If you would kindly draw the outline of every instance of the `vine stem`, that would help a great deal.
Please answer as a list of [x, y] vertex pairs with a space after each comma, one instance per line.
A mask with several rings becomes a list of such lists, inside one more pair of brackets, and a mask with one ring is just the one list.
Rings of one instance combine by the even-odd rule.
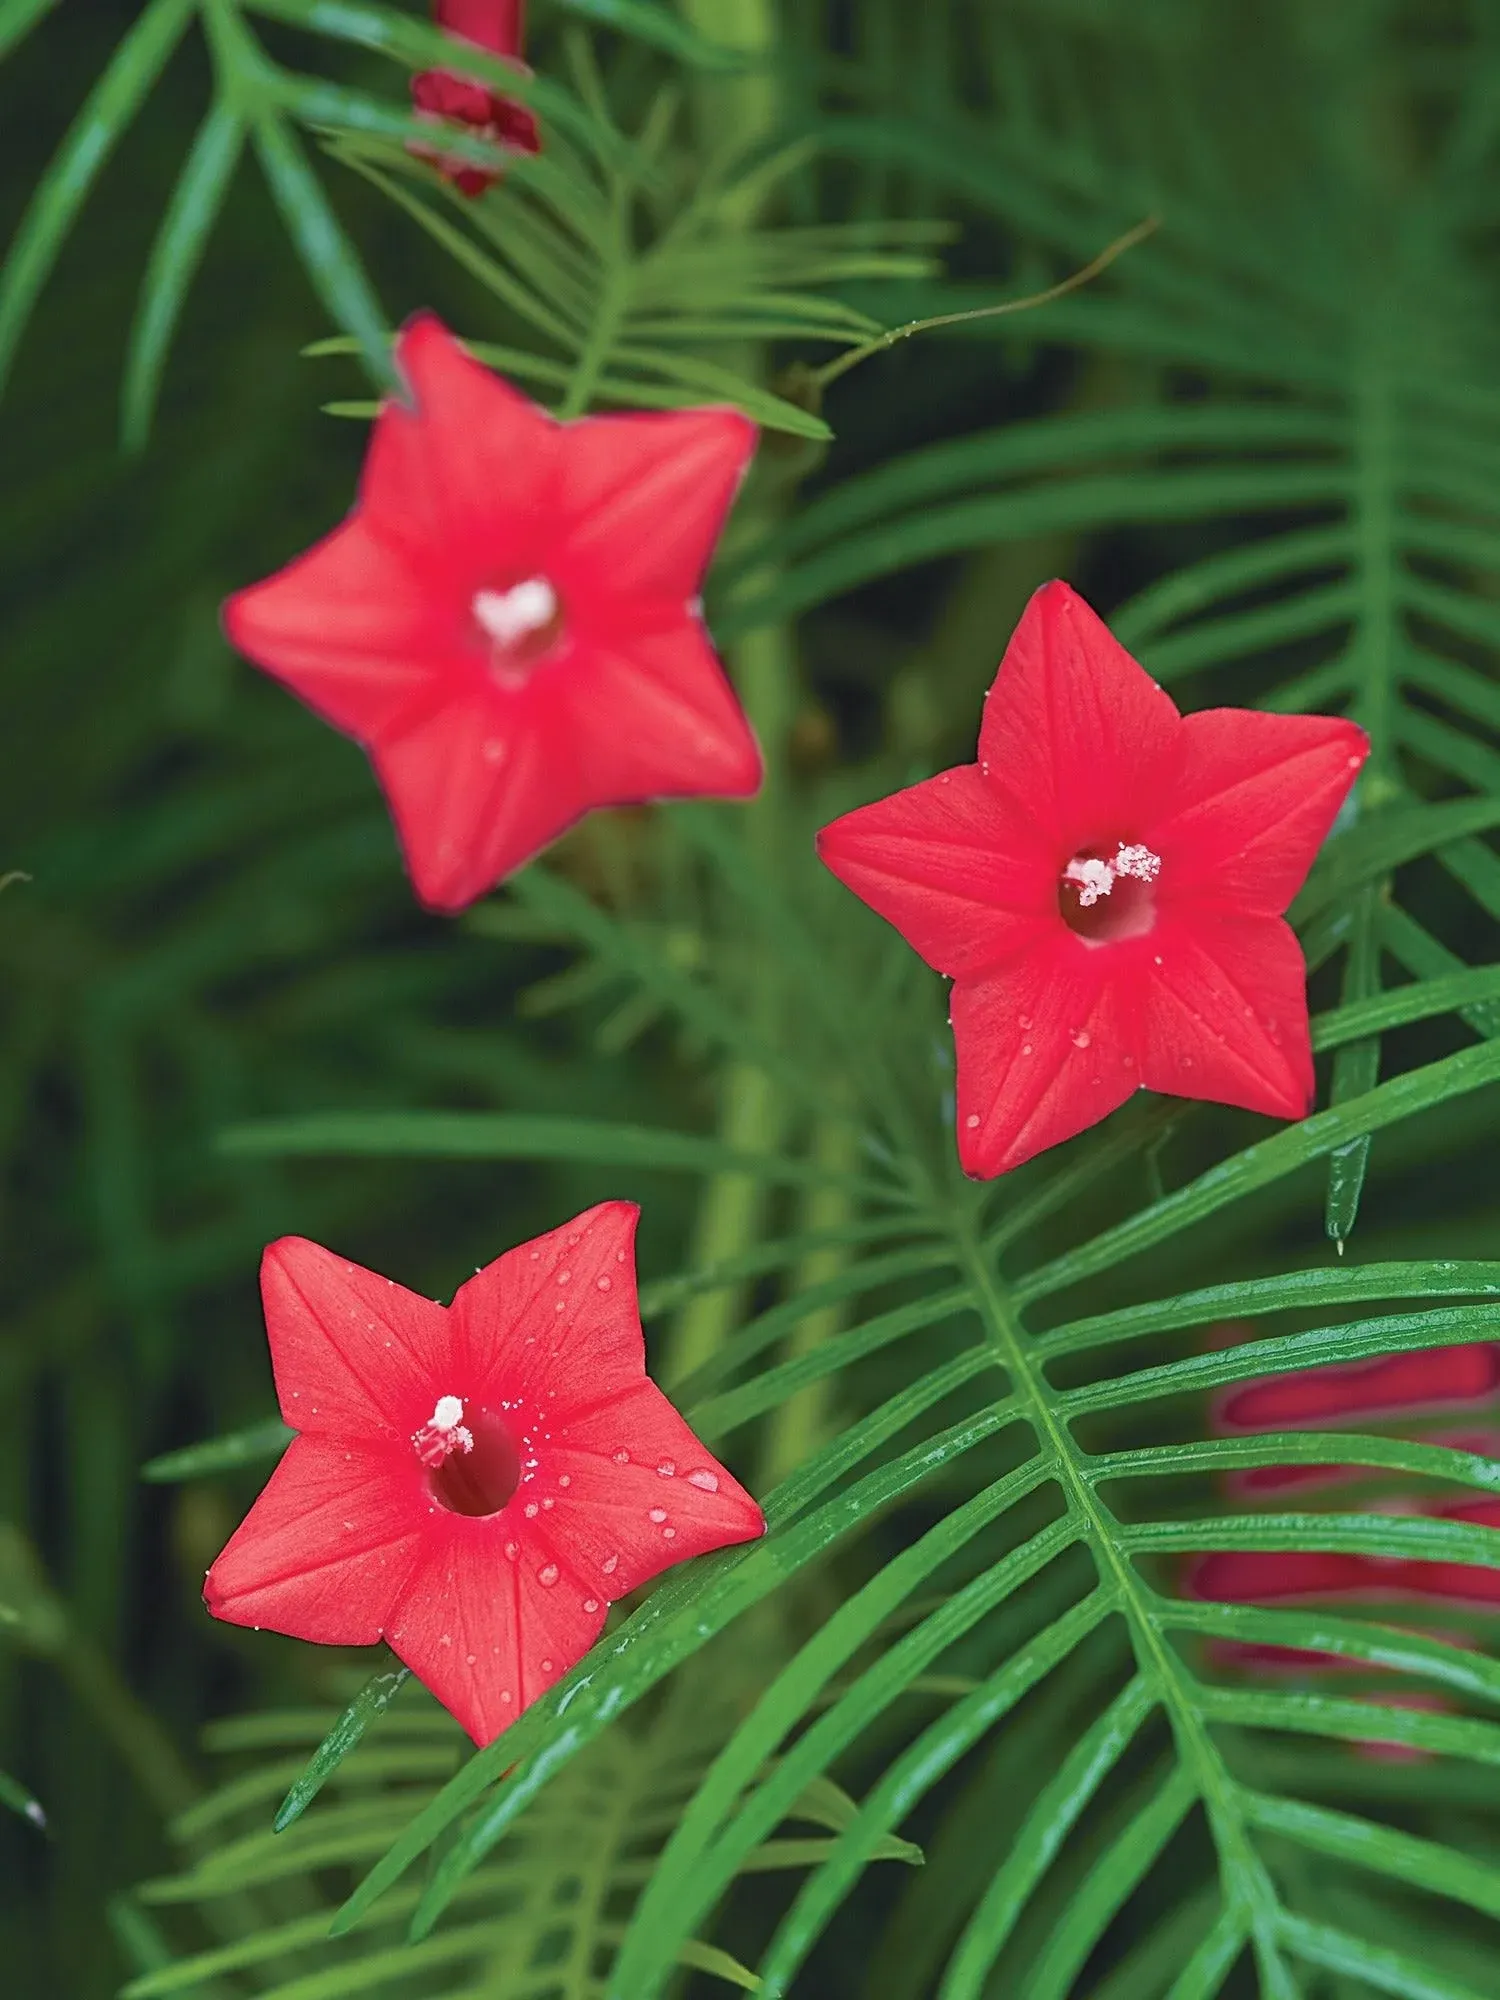
[[1194, 1779], [1217, 1848], [1227, 1910], [1245, 1915], [1266, 2000], [1299, 2000], [1299, 1991], [1279, 1948], [1279, 1907], [1274, 1885], [1252, 1841], [1239, 1802], [1239, 1789], [1191, 1699], [1188, 1674], [1154, 1613], [1157, 1594], [1144, 1583], [1117, 1543], [1115, 1516], [1099, 1495], [1087, 1455], [1074, 1439], [1041, 1366], [1028, 1349], [1018, 1315], [1006, 1289], [990, 1269], [966, 1210], [955, 1223], [954, 1238], [961, 1265], [970, 1279], [987, 1338], [1040, 1445], [1051, 1454], [1068, 1508], [1082, 1524], [1101, 1582], [1114, 1589], [1140, 1670], [1155, 1685], [1182, 1763]]
[[1043, 307], [1087, 285], [1123, 254], [1159, 229], [1162, 219], [1153, 213], [1111, 242], [1095, 258], [1063, 280], [1039, 292], [986, 307], [973, 308], [906, 322], [843, 354], [814, 373], [812, 379], [820, 392], [860, 363], [919, 333], [959, 324], [1007, 316]]

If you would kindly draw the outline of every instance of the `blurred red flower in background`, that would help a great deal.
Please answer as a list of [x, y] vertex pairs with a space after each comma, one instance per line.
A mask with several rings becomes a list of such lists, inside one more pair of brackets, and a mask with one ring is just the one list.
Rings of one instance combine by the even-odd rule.
[[298, 1432], [248, 1515], [208, 1573], [204, 1596], [214, 1616], [316, 1642], [360, 1646], [384, 1639], [480, 1744], [492, 1739], [585, 1654], [603, 1627], [608, 1604], [684, 1558], [758, 1537], [765, 1529], [761, 1511], [645, 1375], [633, 1255], [637, 1207], [610, 1201], [501, 1257], [462, 1286], [446, 1309], [303, 1239], [287, 1237], [267, 1249], [261, 1274], [267, 1329], [282, 1416]]
[[[524, 104], [454, 70], [423, 71], [411, 79], [413, 106], [424, 116], [449, 119], [473, 127], [477, 135], [514, 151], [536, 154], [542, 149], [536, 119]], [[523, 69], [525, 0], [436, 0], [434, 11], [438, 25], [454, 37], [512, 61], [517, 69]], [[435, 149], [413, 148], [432, 162], [467, 196], [476, 197], [501, 178], [500, 170], [462, 161]]]
[[[1350, 1429], [1377, 1418], [1384, 1434], [1404, 1434], [1485, 1457], [1500, 1457], [1500, 1427], [1491, 1421], [1500, 1389], [1500, 1345], [1473, 1343], [1442, 1349], [1400, 1353], [1357, 1364], [1331, 1366], [1239, 1384], [1216, 1399], [1212, 1426], [1218, 1435], [1254, 1435], [1270, 1431]], [[1209, 1601], [1273, 1606], [1295, 1602], [1430, 1605], [1439, 1626], [1445, 1604], [1500, 1608], [1500, 1569], [1448, 1561], [1370, 1557], [1333, 1551], [1218, 1551], [1192, 1559], [1183, 1578], [1188, 1594]], [[1270, 1466], [1234, 1473], [1225, 1484], [1242, 1498], [1381, 1480], [1375, 1468], [1330, 1464]], [[1500, 1528], [1500, 1500], [1444, 1501], [1395, 1488], [1361, 1501], [1361, 1508]], [[1218, 1640], [1213, 1653], [1224, 1663], [1292, 1671], [1345, 1672], [1361, 1669], [1358, 1661], [1292, 1648]], [[1365, 1697], [1392, 1706], [1442, 1710], [1447, 1704], [1434, 1695], [1412, 1690]], [[1361, 1748], [1385, 1756], [1418, 1754], [1372, 1740]], [[1216, 1330], [1221, 1345], [1233, 1342], [1245, 1329], [1232, 1324]], [[1462, 1631], [1441, 1632], [1451, 1643], [1473, 1643]], [[1461, 1412], [1471, 1420], [1460, 1427], [1442, 1421]]]
[[1363, 730], [1338, 718], [1213, 709], [1185, 717], [1066, 583], [1051, 582], [1034, 595], [1012, 637], [984, 706], [977, 763], [951, 770], [846, 815], [822, 830], [818, 849], [829, 868], [954, 983], [950, 1005], [957, 1050], [957, 1145], [966, 1173], [995, 1176], [1097, 1122], [1141, 1087], [1297, 1118], [1309, 1111], [1313, 1080], [1302, 951], [1284, 917], [1369, 750]]
[[758, 746], [703, 627], [698, 589], [755, 443], [754, 425], [731, 408], [601, 415], [563, 424], [472, 358], [432, 315], [419, 315], [402, 331], [395, 354], [412, 401], [387, 400], [376, 420], [355, 508], [341, 527], [272, 578], [234, 594], [224, 609], [233, 644], [368, 749], [390, 804], [413, 884], [431, 908], [463, 908], [594, 808], [670, 797], [751, 795], [762, 777]]

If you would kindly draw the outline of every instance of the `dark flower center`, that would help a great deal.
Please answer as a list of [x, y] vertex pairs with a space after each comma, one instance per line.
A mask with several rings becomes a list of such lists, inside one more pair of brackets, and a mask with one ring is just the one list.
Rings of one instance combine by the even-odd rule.
[[1075, 854], [1061, 873], [1058, 890], [1059, 912], [1069, 928], [1090, 945], [1113, 943], [1147, 934], [1154, 926], [1156, 914], [1156, 881], [1161, 868], [1160, 858], [1140, 843], [1118, 842], [1112, 852], [1103, 848], [1087, 848]]
[[523, 685], [533, 667], [554, 648], [562, 635], [564, 624], [562, 604], [550, 580], [540, 575], [520, 580], [506, 588], [476, 590], [471, 603], [471, 613], [481, 641], [487, 651], [491, 674], [504, 686]]
[[514, 1495], [520, 1482], [521, 1462], [517, 1446], [502, 1421], [480, 1405], [471, 1405], [465, 1413], [462, 1435], [454, 1433], [454, 1442], [440, 1462], [429, 1465], [428, 1484], [434, 1498], [451, 1512], [470, 1517], [490, 1516], [502, 1510]]

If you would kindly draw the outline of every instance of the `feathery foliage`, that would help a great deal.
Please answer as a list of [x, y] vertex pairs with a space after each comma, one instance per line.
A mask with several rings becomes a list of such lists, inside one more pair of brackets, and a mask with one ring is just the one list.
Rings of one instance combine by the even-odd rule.
[[[131, 1384], [157, 1413], [109, 1434], [137, 1460], [224, 1418], [219, 1441], [150, 1468], [215, 1509], [207, 1476], [274, 1455], [285, 1439], [251, 1377], [252, 1310], [238, 1290], [234, 1390], [167, 1398], [196, 1369], [185, 1317], [278, 1226], [378, 1239], [388, 1220], [433, 1290], [575, 1189], [645, 1195], [655, 1373], [765, 1498], [769, 1537], [669, 1575], [495, 1745], [459, 1761], [457, 1733], [383, 1669], [326, 1738], [328, 1697], [215, 1728], [246, 1768], [206, 1799], [167, 1802], [188, 1861], [116, 1911], [137, 1995], [394, 1993], [635, 1999], [692, 1991], [949, 2000], [1394, 1994], [1477, 2000], [1494, 1986], [1500, 1673], [1474, 1611], [1422, 1602], [1262, 1609], [1181, 1595], [1182, 1558], [1200, 1550], [1311, 1551], [1494, 1567], [1495, 1530], [1390, 1505], [1500, 1490], [1497, 1462], [1444, 1442], [1350, 1430], [1214, 1437], [1209, 1396], [1228, 1383], [1495, 1338], [1500, 1285], [1487, 1174], [1500, 1069], [1498, 616], [1500, 411], [1490, 360], [1498, 46], [1483, 8], [1202, 9], [1189, 0], [862, 2], [834, 40], [813, 8], [572, 0], [545, 19], [529, 85], [548, 148], [469, 208], [403, 149], [421, 131], [388, 89], [438, 38], [390, 5], [152, 0], [133, 23], [23, 219], [0, 281], [0, 355], [12, 346], [86, 191], [197, 16], [216, 91], [152, 249], [126, 373], [126, 434], [143, 439], [179, 308], [247, 143], [336, 329], [322, 345], [387, 368], [385, 319], [297, 134], [315, 132], [380, 231], [464, 274], [465, 333], [559, 408], [732, 398], [772, 429], [711, 586], [710, 613], [771, 756], [767, 793], [748, 808], [678, 807], [587, 827], [452, 932], [403, 915], [360, 767], [257, 690], [231, 764], [217, 720], [188, 774], [114, 823], [16, 857], [74, 906], [0, 904], [15, 1127], [53, 1074], [61, 982], [78, 1057], [99, 1288], [129, 1316]], [[979, 694], [1028, 589], [1064, 567], [1181, 701], [1349, 709], [1373, 738], [1371, 766], [1293, 911], [1313, 973], [1322, 1109], [1294, 1127], [1153, 1099], [987, 1187], [958, 1177], [940, 983], [811, 861], [811, 831], [838, 810], [970, 749]], [[1067, 273], [1149, 213], [1161, 228], [1101, 278], [1027, 320], [960, 322], [851, 373], [819, 408], [814, 368], [893, 322], [991, 304]], [[108, 1343], [55, 1275], [27, 1300], [18, 1382]], [[1229, 1474], [1336, 1462], [1369, 1483], [1244, 1503]], [[325, 40], [336, 81], [282, 67], [255, 38], [260, 17]], [[70, 1632], [17, 1606], [22, 1642], [78, 1671]], [[0, 54], [47, 26], [41, 5], [0, 5]], [[75, 1507], [98, 1505], [108, 1472], [77, 1451]], [[1232, 1664], [1225, 1641], [1295, 1656], [1279, 1673]], [[90, 976], [54, 969], [82, 930]]]

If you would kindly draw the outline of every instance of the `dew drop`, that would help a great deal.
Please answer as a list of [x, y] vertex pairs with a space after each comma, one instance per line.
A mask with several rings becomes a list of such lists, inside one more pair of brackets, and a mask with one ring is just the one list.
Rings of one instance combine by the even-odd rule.
[[569, 1488], [572, 1483], [572, 1476], [566, 1473], [559, 1475], [558, 1484], [560, 1488], [565, 1489]]
[[1184, 1070], [1189, 1070], [1195, 1065], [1192, 1056], [1184, 1054], [1179, 1057], [1179, 1066]]
[[535, 1519], [539, 1511], [538, 1503], [534, 1501], [530, 1501], [525, 1504], [523, 1510], [524, 1514], [527, 1519]]
[[666, 1478], [675, 1477], [676, 1469], [676, 1462], [666, 1458], [658, 1464], [656, 1470], [659, 1476]]
[[511, 1560], [516, 1560], [518, 1553], [518, 1544], [513, 1541], [509, 1541], [504, 1546], [504, 1552], [507, 1558]]
[[1033, 1046], [1029, 1043], [1023, 1044], [1020, 1052], [1023, 1057], [1028, 1057], [1032, 1055], [1033, 1051]]
[[628, 1450], [622, 1448], [613, 1452], [613, 1462], [621, 1466], [630, 1464], [630, 1454]]
[[554, 1661], [550, 1658], [544, 1657], [540, 1663], [542, 1672], [550, 1674], [554, 1671]]
[[618, 1566], [619, 1558], [618, 1554], [612, 1554], [601, 1563], [602, 1572], [609, 1575], [614, 1574]]
[[514, 1697], [511, 1691], [507, 1689], [502, 1691], [501, 1696], [501, 1702], [508, 1705], [513, 1702]]
[[675, 1538], [677, 1534], [676, 1528], [672, 1526], [667, 1526], [662, 1529], [664, 1539], [670, 1540]]
[[606, 1293], [610, 1291], [612, 1287], [612, 1281], [609, 1276], [605, 1275], [600, 1277], [596, 1281], [596, 1289], [602, 1293]]
[[540, 1250], [534, 1248], [529, 1252], [530, 1261], [539, 1261], [541, 1255]]
[[1033, 1017], [1025, 1014], [1018, 1015], [1018, 1025], [1024, 1030], [1029, 1030], [1034, 1024]]
[[1072, 1035], [1071, 1039], [1074, 1046], [1080, 1049], [1087, 1049], [1091, 1044], [1091, 1034], [1085, 1030], [1079, 1030]]
[[565, 1300], [560, 1299], [555, 1302], [555, 1312], [560, 1314], [565, 1311], [566, 1304]]
[[555, 1505], [555, 1501], [553, 1497], [549, 1496], [544, 1498], [541, 1504], [544, 1510], [549, 1510], [553, 1509]]
[[648, 1517], [653, 1523], [660, 1524], [666, 1521], [668, 1517], [665, 1509], [657, 1507], [649, 1510]]
[[473, 1653], [466, 1654], [466, 1664], [471, 1666], [475, 1664], [477, 1659], [477, 1655]]
[[1163, 963], [1163, 959], [1161, 955], [1154, 955], [1154, 962], [1157, 966], [1161, 966]]
[[696, 1469], [687, 1475], [688, 1483], [707, 1492], [718, 1492], [719, 1480], [716, 1474], [706, 1469]]
[[569, 1283], [572, 1275], [570, 1269], [564, 1267], [557, 1275], [556, 1281], [560, 1286]]
[[627, 1260], [627, 1254], [625, 1250], [621, 1249], [616, 1254], [618, 1263], [624, 1264]]
[[965, 1118], [966, 1129], [973, 1130], [978, 1128], [981, 1121], [978, 1114], [972, 1113]]
[[558, 1582], [559, 1570], [555, 1563], [547, 1563], [537, 1573], [537, 1579], [543, 1586], [550, 1588]]

